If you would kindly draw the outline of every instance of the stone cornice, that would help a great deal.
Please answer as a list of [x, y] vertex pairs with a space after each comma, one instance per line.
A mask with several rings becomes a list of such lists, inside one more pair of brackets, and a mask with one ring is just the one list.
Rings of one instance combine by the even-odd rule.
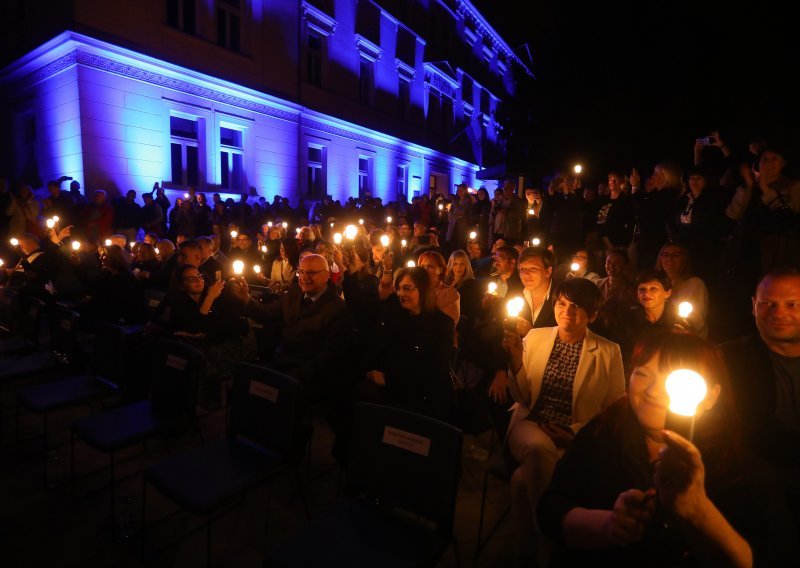
[[305, 0], [302, 3], [302, 16], [306, 21], [308, 26], [317, 32], [327, 37], [333, 34], [337, 26], [337, 21], [326, 13], [309, 2]]

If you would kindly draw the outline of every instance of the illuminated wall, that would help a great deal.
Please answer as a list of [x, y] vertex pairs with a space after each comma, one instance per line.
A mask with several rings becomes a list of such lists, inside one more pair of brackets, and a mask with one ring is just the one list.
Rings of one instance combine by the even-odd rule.
[[222, 151], [221, 128], [240, 132], [242, 171], [241, 186], [227, 190], [229, 194], [251, 191], [270, 200], [276, 193], [292, 199], [307, 195], [308, 144], [325, 147], [325, 191], [341, 201], [358, 193], [358, 157], [369, 157], [372, 192], [386, 201], [395, 199], [398, 166], [405, 166], [409, 198], [417, 191], [427, 193], [428, 177], [434, 172], [442, 181], [439, 192], [450, 190], [458, 183], [474, 184], [477, 166], [446, 154], [323, 114], [294, 103], [73, 32], [65, 32], [0, 72], [0, 83], [6, 91], [19, 94], [11, 103], [13, 113], [35, 115], [38, 168], [43, 181], [67, 174], [79, 180], [88, 191], [100, 188], [116, 192], [149, 190], [155, 182], [164, 182], [177, 193], [183, 193], [185, 184], [169, 185], [172, 178], [170, 116], [193, 120], [197, 126], [196, 144], [200, 175], [198, 191], [223, 193], [220, 155]]

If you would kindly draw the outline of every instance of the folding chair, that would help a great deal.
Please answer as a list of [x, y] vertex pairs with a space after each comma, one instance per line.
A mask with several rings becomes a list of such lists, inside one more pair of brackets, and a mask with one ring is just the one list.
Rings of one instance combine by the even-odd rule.
[[351, 456], [347, 479], [349, 498], [334, 505], [288, 542], [269, 555], [264, 564], [268, 567], [285, 566], [434, 566], [452, 541], [457, 563], [458, 551], [453, 534], [453, 524], [461, 461], [462, 435], [455, 427], [424, 416], [399, 409], [364, 403], [356, 405]]
[[[118, 394], [131, 360], [130, 347], [138, 334], [134, 334], [119, 326], [108, 324], [98, 324], [92, 358], [92, 372], [52, 382], [24, 387], [17, 391], [15, 420], [17, 429], [17, 446], [19, 446], [19, 411], [21, 406], [31, 412], [42, 414], [44, 435], [44, 480], [46, 485], [47, 479], [48, 415], [53, 412], [89, 403]], [[58, 328], [64, 330], [64, 321], [71, 321], [70, 330], [77, 328], [78, 318], [74, 312], [63, 310], [61, 318], [71, 317], [70, 320], [61, 319]]]
[[74, 496], [74, 446], [76, 437], [94, 449], [109, 455], [110, 469], [112, 539], [116, 537], [115, 522], [116, 513], [115, 476], [115, 453], [159, 435], [166, 436], [179, 434], [194, 422], [198, 380], [204, 369], [204, 358], [200, 351], [183, 343], [171, 340], [162, 340], [154, 345], [154, 353], [151, 363], [152, 386], [150, 399], [119, 407], [80, 419], [72, 424], [70, 474]]
[[213, 521], [220, 516], [239, 498], [251, 488], [283, 470], [286, 455], [292, 447], [300, 385], [294, 378], [271, 369], [251, 364], [242, 363], [237, 366], [236, 374], [230, 394], [228, 434], [223, 438], [186, 454], [173, 457], [146, 470], [143, 480], [142, 519], [142, 557], [146, 551], [146, 499], [148, 482], [161, 493], [186, 510], [206, 518], [207, 530], [207, 565], [211, 560], [211, 531]]
[[1, 301], [3, 317], [2, 329], [8, 332], [0, 338], [0, 356], [11, 356], [32, 351], [39, 347], [45, 305], [43, 301], [36, 298], [30, 297], [20, 302], [17, 292], [3, 288], [3, 292]]

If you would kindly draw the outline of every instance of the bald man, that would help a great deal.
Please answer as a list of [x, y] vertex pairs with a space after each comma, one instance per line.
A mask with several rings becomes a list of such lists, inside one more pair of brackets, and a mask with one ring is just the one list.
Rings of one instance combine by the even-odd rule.
[[274, 351], [267, 358], [271, 366], [296, 378], [304, 384], [310, 397], [318, 400], [332, 397], [342, 392], [342, 381], [349, 376], [349, 369], [347, 365], [353, 327], [349, 313], [330, 281], [330, 271], [326, 258], [312, 253], [301, 260], [297, 274], [297, 285], [292, 287], [278, 301], [262, 304], [250, 299], [248, 284], [241, 278], [232, 280], [232, 289], [237, 298], [247, 306], [247, 316], [263, 325], [266, 333], [275, 332]]

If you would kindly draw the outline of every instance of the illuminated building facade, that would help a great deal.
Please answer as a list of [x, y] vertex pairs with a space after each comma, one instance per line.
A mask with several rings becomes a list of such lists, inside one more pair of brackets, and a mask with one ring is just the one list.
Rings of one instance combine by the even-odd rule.
[[35, 11], [28, 2], [5, 8], [6, 21], [26, 22], [0, 40], [13, 61], [0, 71], [6, 143], [12, 144], [2, 166], [16, 179], [50, 180], [65, 174], [81, 181], [86, 189], [145, 191], [156, 181], [177, 192], [193, 184], [200, 191], [316, 200], [327, 194], [342, 200], [368, 192], [387, 201], [431, 192], [446, 193], [461, 181], [474, 186], [478, 169], [504, 154], [503, 130], [496, 120], [501, 104], [514, 94], [514, 73], [531, 73], [468, 0], [207, 0], [147, 0], [120, 2], [43, 0]]

